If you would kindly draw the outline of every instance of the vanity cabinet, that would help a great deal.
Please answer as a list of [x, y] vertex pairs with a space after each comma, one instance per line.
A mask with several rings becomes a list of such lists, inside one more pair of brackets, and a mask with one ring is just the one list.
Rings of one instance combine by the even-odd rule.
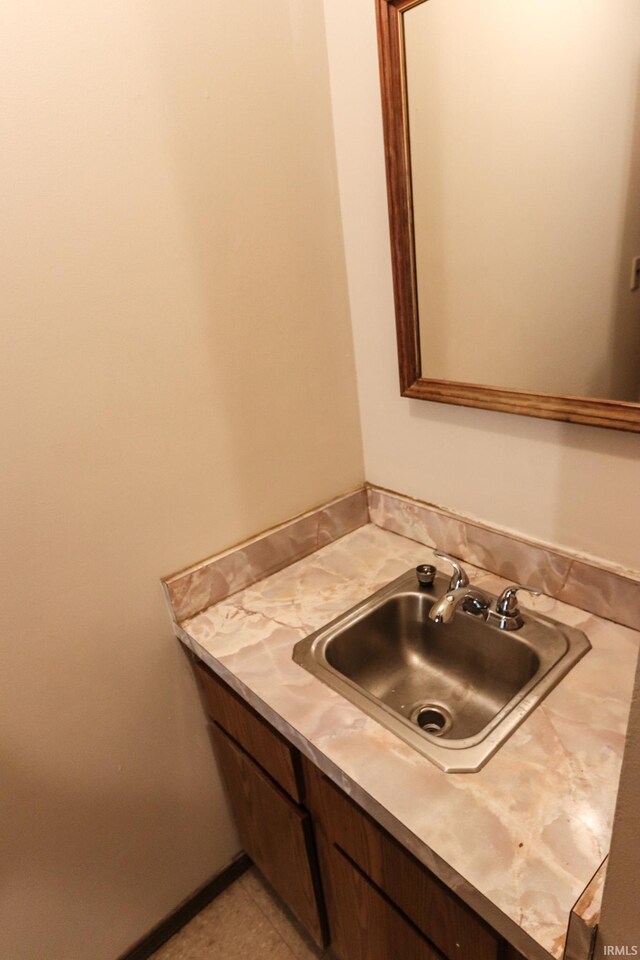
[[336, 960], [450, 960], [525, 960], [507, 943], [326, 776], [267, 723], [248, 704], [196, 659], [196, 671], [211, 724], [216, 752], [243, 847], [317, 944], [324, 946], [329, 942]]

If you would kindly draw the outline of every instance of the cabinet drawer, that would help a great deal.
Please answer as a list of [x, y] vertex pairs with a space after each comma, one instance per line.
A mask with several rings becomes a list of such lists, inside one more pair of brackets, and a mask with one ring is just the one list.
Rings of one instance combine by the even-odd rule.
[[212, 731], [220, 766], [227, 788], [239, 836], [245, 850], [317, 944], [325, 946], [326, 942], [321, 895], [309, 815], [290, 800], [270, 779], [215, 723]]
[[301, 802], [300, 776], [299, 761], [296, 753], [287, 741], [283, 738], [247, 704], [221, 680], [214, 675], [206, 666], [196, 660], [195, 665], [209, 716], [244, 748], [296, 802]]
[[304, 758], [304, 772], [307, 789], [307, 805], [318, 820], [329, 841], [338, 845], [348, 856], [450, 960], [497, 960], [501, 939], [438, 881], [427, 869], [406, 851], [311, 763]]
[[341, 850], [328, 843], [322, 846], [322, 865], [330, 880], [329, 915], [332, 939], [332, 950], [340, 960], [389, 960], [394, 957], [403, 960], [443, 960], [440, 954], [400, 912], [382, 895], [365, 875], [345, 857]]

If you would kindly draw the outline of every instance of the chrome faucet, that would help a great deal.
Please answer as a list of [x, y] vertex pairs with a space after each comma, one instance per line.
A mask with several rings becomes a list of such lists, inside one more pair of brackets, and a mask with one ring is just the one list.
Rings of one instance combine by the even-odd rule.
[[468, 577], [461, 564], [457, 559], [439, 550], [434, 550], [434, 556], [444, 560], [452, 566], [453, 570], [449, 585], [449, 591], [452, 591], [469, 586], [470, 582]]
[[429, 619], [438, 624], [447, 624], [451, 622], [456, 611], [460, 608], [469, 613], [480, 616], [484, 619], [495, 623], [500, 629], [509, 630], [519, 629], [523, 624], [523, 618], [517, 604], [517, 591], [524, 590], [538, 596], [540, 591], [528, 586], [513, 585], [506, 588], [492, 606], [492, 597], [481, 590], [471, 585], [469, 579], [458, 560], [440, 551], [434, 551], [434, 555], [450, 564], [454, 568], [447, 592], [434, 603], [428, 613]]
[[490, 606], [490, 599], [480, 590], [471, 586], [467, 586], [445, 593], [431, 608], [428, 615], [431, 620], [438, 624], [442, 623], [446, 624], [451, 621], [457, 609], [462, 606], [465, 611], [479, 615], [486, 619], [488, 615]]

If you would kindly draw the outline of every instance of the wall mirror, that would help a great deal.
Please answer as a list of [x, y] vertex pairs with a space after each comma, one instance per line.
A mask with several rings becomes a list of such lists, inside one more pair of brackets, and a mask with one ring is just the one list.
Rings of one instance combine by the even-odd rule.
[[383, 110], [401, 390], [404, 396], [640, 432], [640, 3], [628, 0], [377, 0]]

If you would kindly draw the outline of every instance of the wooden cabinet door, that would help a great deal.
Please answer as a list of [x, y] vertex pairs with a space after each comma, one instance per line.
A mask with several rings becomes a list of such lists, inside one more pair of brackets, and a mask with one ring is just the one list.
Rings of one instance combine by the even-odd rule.
[[449, 960], [498, 960], [500, 953], [500, 940], [497, 934], [452, 895], [423, 865], [418, 862], [319, 770], [304, 758], [304, 767], [307, 790], [306, 802], [329, 841], [341, 849], [349, 858]]
[[321, 859], [323, 874], [327, 873], [326, 883], [332, 950], [339, 960], [429, 960], [444, 960], [442, 956], [398, 910], [382, 894], [374, 885], [335, 845], [331, 844], [321, 835]]
[[212, 728], [218, 759], [227, 788], [236, 825], [244, 849], [316, 943], [324, 947], [326, 940], [323, 909], [309, 815], [289, 798], [220, 727], [214, 724]]

